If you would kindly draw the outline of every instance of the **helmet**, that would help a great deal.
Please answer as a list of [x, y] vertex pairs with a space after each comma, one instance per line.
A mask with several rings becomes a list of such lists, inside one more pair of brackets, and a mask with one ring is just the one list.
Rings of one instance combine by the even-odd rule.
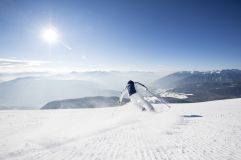
[[131, 80], [129, 80], [127, 84], [133, 84], [135, 83]]

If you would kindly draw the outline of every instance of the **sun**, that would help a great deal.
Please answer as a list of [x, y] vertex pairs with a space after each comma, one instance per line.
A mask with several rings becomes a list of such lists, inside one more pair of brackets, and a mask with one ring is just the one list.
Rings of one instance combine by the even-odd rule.
[[52, 44], [57, 42], [59, 37], [58, 34], [57, 30], [56, 28], [52, 26], [48, 26], [47, 28], [43, 30], [42, 35], [43, 38], [47, 43]]

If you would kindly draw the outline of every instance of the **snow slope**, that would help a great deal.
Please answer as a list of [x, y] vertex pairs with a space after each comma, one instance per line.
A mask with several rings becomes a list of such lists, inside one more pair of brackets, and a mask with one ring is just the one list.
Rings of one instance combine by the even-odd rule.
[[241, 159], [241, 99], [233, 99], [231, 100], [225, 100], [191, 104], [173, 104], [171, 109], [167, 109], [160, 105], [155, 105], [159, 112], [158, 114], [139, 111], [135, 105], [128, 104], [123, 107], [90, 109], [64, 110], [10, 110], [0, 111], [0, 160], [82, 160], [86, 159], [91, 160], [139, 160], [174, 159], [178, 160], [199, 159], [221, 159], [225, 160], [230, 159]]

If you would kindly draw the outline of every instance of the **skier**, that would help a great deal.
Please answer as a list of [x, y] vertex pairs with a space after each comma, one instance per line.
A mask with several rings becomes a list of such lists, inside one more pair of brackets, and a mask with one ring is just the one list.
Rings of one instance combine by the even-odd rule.
[[155, 111], [153, 106], [148, 102], [145, 100], [144, 99], [138, 92], [137, 88], [139, 88], [143, 90], [148, 91], [147, 87], [144, 85], [138, 82], [133, 82], [131, 79], [127, 84], [123, 91], [122, 91], [119, 99], [119, 103], [121, 103], [124, 96], [125, 95], [128, 93], [128, 97], [130, 98], [131, 102], [136, 104], [140, 107], [143, 112], [145, 110], [150, 111]]

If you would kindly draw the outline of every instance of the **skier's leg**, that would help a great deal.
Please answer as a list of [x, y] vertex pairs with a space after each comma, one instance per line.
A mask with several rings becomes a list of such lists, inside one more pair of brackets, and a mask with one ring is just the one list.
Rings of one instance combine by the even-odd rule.
[[144, 100], [143, 104], [144, 108], [149, 108], [146, 110], [151, 111], [155, 111], [154, 107], [148, 102]]
[[143, 99], [143, 97], [141, 97], [138, 93], [138, 96], [137, 96], [140, 102], [143, 107], [144, 108], [146, 109], [144, 110], [151, 111], [155, 111], [154, 108], [150, 103]]
[[131, 103], [136, 104], [137, 103], [137, 99], [135, 95], [136, 94], [134, 94], [130, 96]]
[[146, 109], [143, 107], [139, 97], [136, 92], [135, 94], [134, 94], [130, 96], [131, 102], [137, 106], [143, 111]]

